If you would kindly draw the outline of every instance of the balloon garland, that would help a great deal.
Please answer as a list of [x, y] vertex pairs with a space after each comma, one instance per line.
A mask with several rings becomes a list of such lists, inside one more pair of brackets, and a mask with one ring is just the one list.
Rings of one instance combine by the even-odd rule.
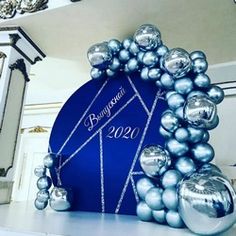
[[[213, 147], [208, 143], [210, 136], [209, 131], [215, 128], [219, 122], [216, 105], [223, 101], [224, 95], [223, 89], [211, 84], [210, 79], [206, 73], [208, 66], [205, 54], [201, 51], [188, 52], [180, 48], [169, 49], [162, 43], [160, 31], [154, 25], [146, 24], [139, 27], [132, 38], [126, 38], [121, 42], [115, 39], [105, 42], [96, 44], [88, 49], [88, 59], [92, 67], [90, 74], [93, 79], [99, 79], [115, 76], [120, 70], [127, 74], [139, 72], [142, 80], [155, 83], [160, 89], [165, 90], [165, 97], [169, 107], [162, 115], [159, 133], [166, 139], [165, 146], [151, 145], [144, 148], [140, 155], [140, 164], [146, 176], [137, 182], [137, 190], [140, 200], [137, 206], [137, 216], [144, 221], [155, 221], [161, 224], [167, 224], [172, 227], [179, 228], [186, 226], [195, 233], [208, 235], [215, 234], [226, 230], [236, 222], [236, 195], [228, 180], [215, 165], [210, 164], [215, 155]], [[48, 154], [44, 160], [44, 166], [34, 171], [39, 178], [37, 185], [39, 190], [35, 203], [36, 208], [41, 209], [45, 208], [49, 202], [51, 207], [56, 210], [68, 210], [71, 205], [70, 191], [60, 186], [54, 188], [49, 197], [48, 190], [51, 185], [51, 180], [46, 174], [45, 168], [50, 168], [54, 165], [54, 161], [61, 158]], [[58, 205], [58, 195], [55, 191], [60, 193]]]

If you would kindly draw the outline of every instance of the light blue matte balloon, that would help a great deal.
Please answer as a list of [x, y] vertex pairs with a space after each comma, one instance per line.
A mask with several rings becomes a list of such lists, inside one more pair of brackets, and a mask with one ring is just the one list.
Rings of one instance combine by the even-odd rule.
[[100, 79], [104, 77], [104, 71], [97, 68], [92, 68], [90, 74], [93, 79]]
[[159, 188], [154, 187], [150, 189], [149, 189], [147, 193], [146, 192], [145, 200], [146, 204], [153, 210], [160, 210], [164, 208], [164, 206], [162, 200], [162, 194], [163, 190]]
[[153, 51], [149, 51], [145, 53], [142, 59], [142, 63], [143, 61], [144, 65], [149, 66], [155, 66], [158, 61], [158, 57], [157, 57], [156, 53], [153, 52]]
[[128, 50], [130, 46], [133, 41], [131, 38], [127, 38], [123, 40], [122, 44], [124, 48]]
[[127, 63], [127, 67], [129, 71], [129, 72], [133, 72], [138, 70], [139, 67], [138, 62], [136, 58], [131, 58]]
[[201, 58], [206, 59], [206, 55], [201, 51], [194, 51], [190, 54], [190, 58], [193, 60], [198, 59], [196, 58]]
[[170, 95], [167, 100], [167, 102], [169, 106], [170, 109], [175, 110], [180, 107], [184, 105], [185, 101], [184, 97], [180, 94], [179, 93], [175, 93], [171, 95]]
[[165, 130], [161, 125], [159, 128], [159, 132], [163, 137], [168, 138], [172, 137], [172, 133], [167, 131], [168, 130]]
[[173, 155], [179, 157], [185, 155], [189, 150], [188, 144], [185, 142], [180, 143], [180, 141], [179, 143], [176, 139], [170, 138], [172, 139], [169, 139], [166, 143], [167, 150]]
[[130, 54], [128, 50], [124, 49], [122, 49], [119, 53], [119, 60], [122, 62], [127, 62], [130, 58]]
[[219, 87], [214, 85], [214, 86], [211, 87], [207, 92], [207, 93], [210, 98], [214, 103], [218, 104], [222, 102], [224, 98], [224, 91]]
[[175, 187], [170, 187], [172, 188], [166, 188], [163, 193], [162, 196], [162, 200], [166, 208], [170, 209], [168, 210], [172, 210], [176, 211], [178, 207], [178, 198], [177, 194], [176, 189]]
[[174, 85], [174, 80], [172, 76], [166, 73], [165, 73], [161, 76], [160, 80], [164, 88], [168, 89], [172, 89]]
[[207, 163], [211, 161], [214, 157], [215, 153], [214, 154], [214, 150], [210, 144], [206, 143], [198, 143], [194, 145], [191, 151], [194, 159], [198, 161], [203, 163]]
[[169, 112], [167, 112], [163, 114], [161, 118], [161, 124], [167, 131], [172, 132], [173, 132], [178, 128], [179, 124], [178, 119], [174, 114], [175, 113]]
[[152, 211], [152, 214], [155, 221], [161, 224], [165, 224], [166, 222], [166, 210], [162, 209], [164, 210], [156, 210]]
[[180, 142], [184, 142], [188, 141], [190, 135], [189, 131], [185, 128], [179, 127], [181, 128], [178, 128], [175, 132], [175, 134], [174, 134], [177, 141]]
[[143, 178], [142, 178], [138, 180], [136, 185], [137, 191], [138, 194], [140, 198], [144, 200], [147, 192], [148, 192], [148, 190], [152, 188], [153, 186], [154, 188], [154, 184], [153, 183], [149, 178], [145, 177]]
[[187, 99], [190, 99], [191, 97], [198, 96], [206, 96], [208, 95], [204, 92], [198, 90], [194, 90], [188, 94]]
[[183, 95], [190, 93], [193, 89], [193, 83], [191, 79], [186, 77], [184, 77], [184, 78], [176, 80], [174, 85], [175, 91], [181, 94], [185, 94]]
[[183, 157], [178, 158], [178, 159], [175, 164], [175, 166], [176, 170], [177, 170], [183, 175], [188, 175], [194, 172], [195, 170], [196, 172], [196, 166], [194, 162], [191, 158], [183, 156]]
[[144, 80], [145, 81], [149, 79], [148, 75], [149, 71], [149, 68], [145, 67], [141, 70], [141, 71], [140, 75], [142, 80]]
[[208, 88], [209, 87], [211, 82], [209, 77], [205, 74], [201, 73], [197, 75], [194, 80], [194, 85], [199, 88], [202, 89]]
[[176, 228], [183, 228], [185, 226], [183, 221], [180, 216], [178, 212], [171, 210], [169, 210], [166, 215], [166, 220], [169, 226]]
[[156, 51], [157, 55], [160, 57], [164, 56], [169, 50], [168, 49], [165, 45], [161, 45], [163, 46], [158, 47]]
[[113, 71], [117, 71], [120, 67], [120, 62], [118, 58], [114, 57], [113, 58], [111, 64], [107, 67]]
[[192, 126], [188, 126], [188, 128], [187, 129], [190, 135], [189, 134], [189, 139], [188, 141], [192, 143], [196, 143], [201, 141], [203, 139], [204, 131], [203, 129], [193, 128]]
[[108, 42], [108, 46], [111, 50], [113, 54], [114, 55], [118, 54], [121, 49], [121, 43], [116, 39], [112, 39]]
[[166, 188], [175, 187], [179, 182], [182, 178], [182, 176], [180, 172], [176, 170], [169, 170], [165, 172], [161, 180], [161, 183], [164, 188]]
[[152, 215], [152, 211], [144, 201], [140, 201], [142, 202], [139, 202], [136, 209], [136, 213], [140, 220], [145, 221], [151, 221], [153, 219]]
[[36, 200], [34, 202], [35, 207], [39, 210], [42, 210], [46, 208], [48, 204], [48, 201], [39, 201], [36, 197]]
[[198, 58], [193, 60], [192, 69], [194, 73], [202, 73], [206, 72], [207, 68], [208, 68], [208, 64], [206, 60], [203, 58]]
[[106, 73], [108, 77], [112, 77], [115, 76], [116, 72], [110, 69], [108, 69], [107, 68]]
[[138, 46], [135, 42], [132, 42], [129, 48], [130, 53], [134, 55], [135, 57], [139, 52], [140, 50]]
[[184, 117], [183, 107], [180, 107], [175, 110], [175, 114], [178, 118], [183, 119]]
[[148, 77], [153, 80], [156, 80], [160, 78], [161, 74], [161, 70], [158, 68], [151, 68], [148, 73]]

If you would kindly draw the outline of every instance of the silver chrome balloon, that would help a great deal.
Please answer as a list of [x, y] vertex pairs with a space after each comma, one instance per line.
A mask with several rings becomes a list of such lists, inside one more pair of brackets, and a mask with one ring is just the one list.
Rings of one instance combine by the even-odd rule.
[[228, 179], [218, 172], [206, 170], [199, 171], [194, 173], [190, 176], [183, 180], [180, 184], [178, 189], [179, 205], [178, 211], [181, 216], [183, 220], [189, 229], [195, 233], [199, 234], [208, 235], [215, 235], [224, 231], [231, 227], [236, 221], [236, 196], [235, 192]]
[[44, 202], [48, 201], [50, 196], [48, 190], [44, 189], [41, 190], [37, 193], [37, 197], [38, 201]]
[[133, 38], [134, 38], [135, 43], [136, 43], [144, 50], [152, 50], [161, 45], [161, 34], [159, 30], [153, 25], [149, 24], [143, 24], [145, 25], [141, 25], [136, 31]]
[[73, 199], [72, 190], [63, 188], [61, 187], [54, 187], [51, 192], [50, 197], [49, 204], [52, 209], [56, 211], [65, 211], [70, 209], [71, 208]]
[[169, 154], [165, 149], [158, 145], [153, 145], [145, 147], [141, 153], [140, 158], [140, 164], [142, 168], [146, 175], [152, 178], [155, 178], [161, 175], [168, 169], [171, 164], [171, 159]]
[[195, 96], [190, 98], [189, 98], [184, 106], [184, 117], [187, 122], [192, 125], [198, 128], [205, 128], [207, 129], [209, 124], [211, 124], [217, 115], [217, 109], [215, 103], [205, 96]]
[[43, 176], [39, 178], [37, 182], [37, 186], [39, 190], [43, 190], [43, 189], [47, 190], [51, 187], [52, 183], [51, 178], [47, 176]]
[[34, 174], [38, 177], [40, 178], [41, 177], [46, 175], [46, 167], [42, 165], [38, 166], [34, 169]]
[[167, 72], [168, 73], [176, 78], [179, 78], [184, 76], [191, 70], [192, 66], [192, 62], [189, 56], [188, 52], [183, 49], [179, 48], [175, 48], [173, 49], [172, 49], [164, 55], [161, 61], [162, 61], [162, 65], [161, 65]]
[[55, 154], [52, 154], [50, 153], [48, 154], [44, 157], [43, 162], [45, 167], [49, 168], [53, 167], [54, 163], [56, 157]]
[[40, 200], [36, 198], [34, 202], [35, 207], [39, 210], [42, 210], [46, 208], [48, 204], [48, 201], [40, 201]]

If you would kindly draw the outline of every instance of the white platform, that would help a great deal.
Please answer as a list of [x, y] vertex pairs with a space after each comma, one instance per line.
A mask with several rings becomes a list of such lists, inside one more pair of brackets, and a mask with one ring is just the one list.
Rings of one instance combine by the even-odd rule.
[[[34, 208], [33, 203], [12, 203], [9, 205], [0, 205], [0, 236], [28, 236], [32, 235], [43, 236], [57, 236], [59, 235], [72, 236], [145, 236], [153, 235], [160, 236], [186, 236], [195, 235], [186, 229], [175, 229], [153, 223], [148, 223], [139, 221], [136, 216], [105, 214], [85, 212], [55, 212], [48, 207], [45, 211], [39, 211]], [[236, 225], [225, 233], [221, 234], [221, 236], [232, 236], [236, 235]]]

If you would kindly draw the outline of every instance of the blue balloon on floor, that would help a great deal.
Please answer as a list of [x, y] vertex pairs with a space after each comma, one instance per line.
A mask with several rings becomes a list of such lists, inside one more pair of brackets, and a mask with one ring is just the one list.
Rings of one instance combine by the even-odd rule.
[[137, 216], [138, 216], [140, 220], [145, 221], [151, 221], [153, 219], [152, 215], [152, 211], [147, 204], [143, 201], [142, 201], [138, 203], [136, 210]]

